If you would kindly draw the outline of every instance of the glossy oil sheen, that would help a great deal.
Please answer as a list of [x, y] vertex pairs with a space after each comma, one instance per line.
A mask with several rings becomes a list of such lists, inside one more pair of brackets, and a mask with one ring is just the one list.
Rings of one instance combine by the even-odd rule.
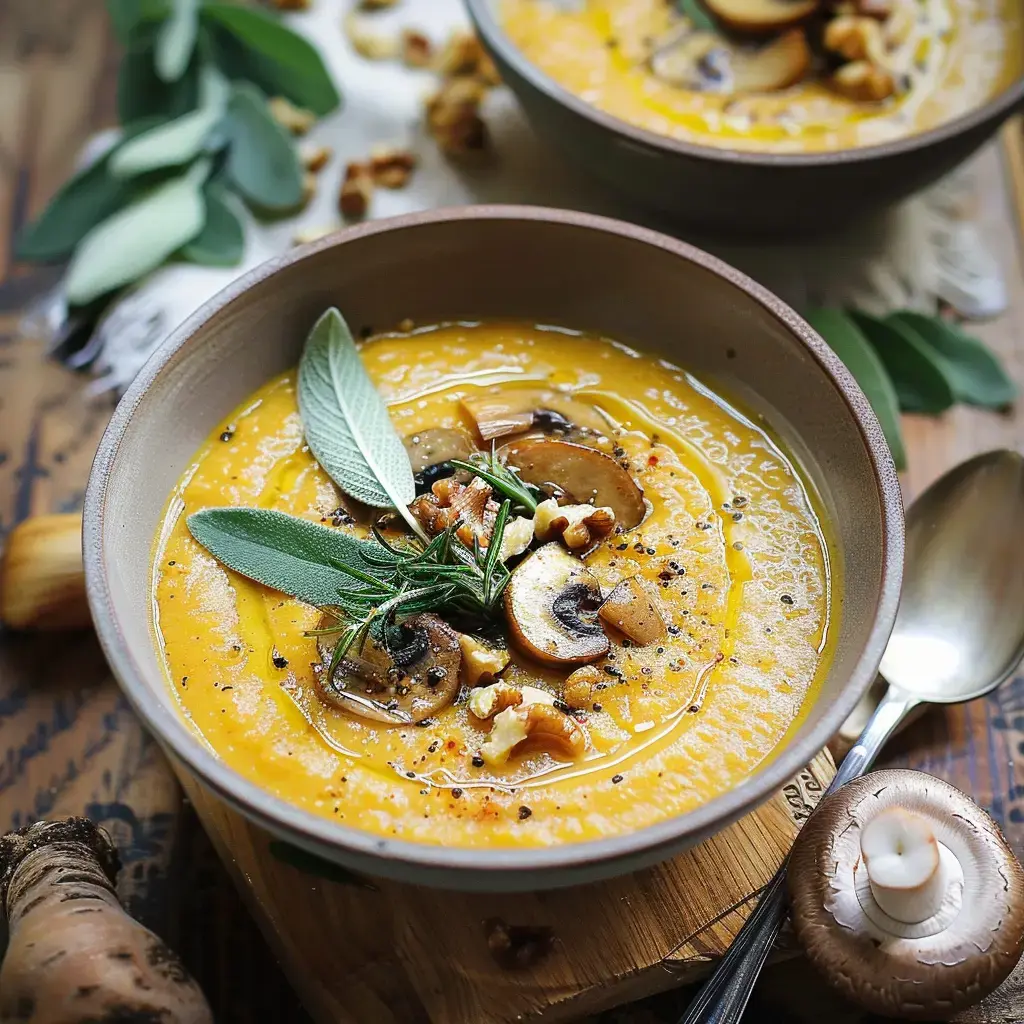
[[508, 36], [541, 71], [598, 108], [636, 126], [673, 139], [727, 148], [788, 153], [824, 152], [885, 143], [933, 128], [978, 107], [1008, 87], [1024, 70], [1024, 17], [1020, 0], [917, 0], [903, 5], [900, 24], [893, 20], [893, 59], [911, 85], [899, 98], [881, 103], [859, 103], [844, 99], [812, 75], [794, 87], [775, 93], [735, 97], [687, 91], [660, 81], [645, 68], [651, 40], [661, 39], [680, 23], [673, 3], [656, 0], [500, 0], [499, 7]]
[[[302, 633], [316, 623], [316, 611], [227, 571], [190, 539], [183, 521], [192, 510], [218, 505], [259, 505], [322, 521], [344, 501], [303, 445], [291, 372], [274, 378], [214, 429], [169, 502], [154, 569], [154, 610], [169, 682], [185, 716], [226, 763], [272, 793], [315, 813], [389, 837], [460, 846], [537, 846], [616, 836], [685, 812], [734, 787], [770, 756], [801, 719], [828, 664], [835, 627], [832, 565], [819, 512], [799, 471], [762, 427], [678, 369], [601, 339], [509, 322], [487, 322], [377, 338], [363, 346], [362, 355], [403, 436], [434, 426], [470, 425], [458, 401], [488, 389], [564, 386], [623, 426], [607, 443], [622, 450], [654, 510], [638, 529], [608, 542], [587, 558], [589, 566], [606, 585], [639, 571], [654, 583], [677, 630], [658, 650], [614, 647], [604, 687], [594, 693], [583, 722], [592, 746], [585, 761], [569, 766], [542, 754], [513, 758], [504, 769], [473, 768], [471, 758], [485, 734], [461, 703], [424, 727], [380, 727], [323, 706], [313, 689], [314, 642]], [[517, 657], [505, 676], [558, 691], [564, 676]]]

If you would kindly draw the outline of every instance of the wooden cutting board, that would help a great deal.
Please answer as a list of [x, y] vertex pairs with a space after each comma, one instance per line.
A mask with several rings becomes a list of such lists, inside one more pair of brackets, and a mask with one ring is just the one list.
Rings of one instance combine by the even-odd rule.
[[297, 867], [284, 847], [184, 775], [182, 784], [304, 1004], [318, 1024], [414, 1024], [510, 1024], [543, 1016], [544, 1021], [565, 1021], [696, 979], [721, 955], [752, 908], [753, 898], [778, 868], [799, 829], [835, 773], [830, 755], [824, 752], [765, 805], [703, 843], [664, 864], [613, 881], [557, 891], [511, 894], [472, 894], [441, 891], [352, 876], [338, 881], [329, 865], [314, 861]]

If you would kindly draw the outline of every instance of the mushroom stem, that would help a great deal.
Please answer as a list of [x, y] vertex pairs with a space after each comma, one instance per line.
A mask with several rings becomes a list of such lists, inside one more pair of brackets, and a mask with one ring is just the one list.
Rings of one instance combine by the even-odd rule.
[[949, 858], [941, 855], [940, 848], [930, 824], [924, 816], [894, 805], [878, 813], [864, 828], [861, 837], [861, 852], [868, 877], [871, 893], [879, 908], [895, 920], [908, 924], [916, 924], [926, 920], [938, 912], [944, 901], [951, 881]]

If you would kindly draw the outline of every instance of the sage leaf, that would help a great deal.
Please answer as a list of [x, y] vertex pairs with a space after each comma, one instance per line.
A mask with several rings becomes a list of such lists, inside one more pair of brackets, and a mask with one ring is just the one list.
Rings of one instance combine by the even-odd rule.
[[226, 109], [229, 89], [225, 80], [215, 69], [207, 68], [202, 72], [200, 89], [201, 105], [199, 109], [145, 131], [120, 147], [110, 160], [110, 168], [115, 177], [128, 178], [156, 169], [188, 163], [202, 152], [213, 130], [222, 119]]
[[407, 451], [391, 420], [388, 409], [365, 369], [348, 326], [338, 310], [332, 307], [321, 316], [308, 336], [298, 369], [298, 403], [308, 445], [318, 462], [341, 489], [355, 499], [376, 508], [393, 507], [401, 513], [415, 533], [422, 537], [424, 532], [407, 507], [415, 498], [414, 478]]
[[1012, 404], [1017, 396], [1017, 388], [994, 353], [980, 340], [962, 331], [955, 325], [937, 317], [931, 317], [915, 312], [905, 311], [891, 315], [888, 320], [912, 332], [939, 357], [943, 360], [947, 376], [959, 401], [986, 408], [1000, 409]]
[[181, 77], [190, 61], [195, 48], [198, 29], [198, 0], [172, 0], [170, 16], [162, 23], [155, 40], [155, 68], [160, 79], [167, 83], [175, 82]]
[[678, 8], [690, 21], [696, 30], [717, 32], [717, 23], [701, 2], [701, 0], [678, 0]]
[[224, 30], [245, 50], [244, 67], [228, 72], [234, 77], [242, 77], [256, 83], [270, 94], [279, 94], [321, 116], [328, 114], [340, 104], [340, 96], [317, 50], [305, 39], [288, 28], [270, 13], [255, 7], [244, 7], [229, 3], [207, 0], [200, 13], [205, 22]]
[[158, 116], [164, 119], [176, 118], [194, 110], [198, 102], [198, 64], [194, 59], [177, 80], [170, 83], [162, 81], [155, 71], [154, 44], [150, 38], [134, 45], [124, 53], [119, 70], [117, 88], [117, 100], [119, 119], [124, 126], [141, 119]]
[[121, 181], [111, 174], [109, 164], [115, 153], [136, 135], [157, 123], [151, 118], [126, 128], [124, 140], [89, 166], [72, 177], [52, 199], [39, 218], [25, 229], [16, 245], [16, 258], [40, 262], [60, 261], [67, 258], [88, 231], [129, 202], [138, 193], [138, 184]]
[[892, 383], [880, 359], [862, 332], [849, 316], [840, 309], [824, 308], [807, 312], [806, 318], [844, 363], [863, 391], [876, 415], [889, 446], [897, 469], [902, 471], [906, 466], [906, 453], [900, 426], [898, 399]]
[[956, 401], [953, 388], [941, 359], [914, 333], [898, 322], [885, 321], [861, 312], [851, 311], [850, 315], [877, 352], [893, 383], [903, 411], [936, 415], [948, 410]]
[[302, 200], [302, 171], [294, 145], [289, 135], [269, 114], [264, 98], [254, 86], [237, 82], [232, 90], [225, 127], [230, 146], [226, 166], [227, 175], [246, 199], [267, 210], [284, 211], [296, 208]]
[[200, 233], [183, 247], [180, 254], [185, 259], [197, 264], [220, 267], [232, 267], [240, 262], [244, 252], [244, 229], [241, 221], [229, 204], [230, 200], [222, 187], [210, 184], [204, 190], [206, 209], [206, 220]]
[[140, 278], [154, 269], [199, 233], [204, 223], [205, 209], [201, 188], [209, 169], [209, 160], [198, 161], [188, 172], [149, 191], [93, 228], [76, 249], [68, 270], [65, 287], [69, 304], [83, 305], [100, 296]]
[[335, 568], [333, 564], [341, 562], [375, 576], [378, 570], [361, 556], [370, 550], [378, 560], [388, 557], [388, 550], [374, 541], [361, 540], [343, 532], [273, 510], [256, 508], [213, 508], [194, 513], [187, 518], [187, 525], [193, 537], [225, 566], [251, 579], [317, 607], [337, 605], [340, 590], [351, 589], [356, 585], [352, 577]]

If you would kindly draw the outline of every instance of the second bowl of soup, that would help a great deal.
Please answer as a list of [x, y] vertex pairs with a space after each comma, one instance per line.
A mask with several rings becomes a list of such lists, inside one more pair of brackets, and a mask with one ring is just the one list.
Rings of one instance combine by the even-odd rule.
[[765, 797], [821, 748], [873, 676], [895, 610], [901, 539], [900, 497], [889, 456], [865, 401], [830, 351], [781, 304], [715, 260], [663, 237], [599, 219], [547, 211], [496, 209], [414, 217], [359, 229], [253, 274], [236, 294], [222, 295], [163, 349], [122, 403], [94, 469], [87, 514], [90, 589], [99, 629], [125, 689], [181, 765], [264, 825], [313, 851], [368, 871], [465, 888], [566, 884], [647, 864], [719, 828]]

